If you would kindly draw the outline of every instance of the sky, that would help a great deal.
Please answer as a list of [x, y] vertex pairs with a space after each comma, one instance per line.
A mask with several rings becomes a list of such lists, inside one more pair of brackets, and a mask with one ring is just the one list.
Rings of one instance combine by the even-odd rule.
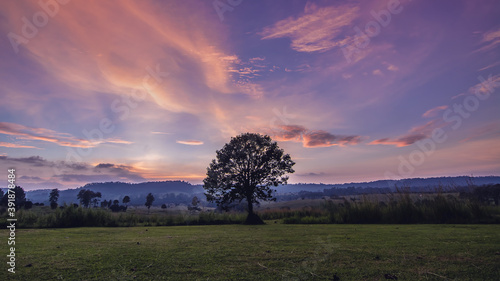
[[337, 183], [418, 177], [470, 175], [477, 176], [500, 175], [500, 3], [495, 0], [468, 0], [280, 1], [221, 0], [209, 1], [98, 1], [43, 0], [39, 1], [1, 1], [0, 6], [0, 174], [7, 186], [7, 169], [15, 168], [18, 184], [26, 189], [49, 188], [75, 188], [90, 182], [117, 181], [133, 182], [175, 180], [201, 184], [214, 153], [237, 134], [252, 132], [270, 135], [297, 163], [288, 183]]

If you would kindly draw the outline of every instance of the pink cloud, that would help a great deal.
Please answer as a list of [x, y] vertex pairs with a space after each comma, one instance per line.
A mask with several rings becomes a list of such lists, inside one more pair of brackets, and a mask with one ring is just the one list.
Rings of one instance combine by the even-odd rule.
[[203, 145], [204, 143], [202, 141], [196, 140], [177, 140], [176, 143], [187, 145]]
[[303, 141], [304, 147], [310, 147], [308, 148], [317, 147], [327, 147], [339, 145], [341, 146], [348, 145], [355, 145], [359, 143], [361, 138], [360, 136], [344, 136], [334, 135], [330, 133], [325, 131], [320, 130], [318, 131], [312, 131], [307, 133], [303, 135]]
[[17, 148], [37, 148], [38, 150], [38, 147], [26, 145], [17, 144], [5, 142], [0, 142], [0, 147]]
[[428, 138], [431, 134], [434, 129], [439, 128], [445, 125], [437, 120], [432, 120], [423, 125], [415, 127], [408, 131], [408, 133], [399, 137], [391, 139], [392, 138], [384, 138], [372, 141], [368, 145], [380, 145], [378, 144], [387, 145], [392, 145], [400, 147], [408, 146], [420, 140]]
[[5, 122], [0, 122], [0, 134], [12, 135], [20, 139], [36, 141], [43, 141], [57, 144], [61, 146], [87, 148], [94, 147], [102, 143], [115, 143], [130, 144], [131, 142], [126, 141], [114, 138], [112, 139], [104, 139], [97, 141], [90, 141], [86, 139], [78, 138], [70, 134], [57, 132], [49, 129], [28, 127], [23, 125]]
[[359, 8], [349, 5], [324, 7], [320, 7], [315, 4], [308, 2], [305, 7], [303, 14], [297, 17], [292, 17], [279, 21], [273, 25], [264, 28], [260, 34], [262, 39], [291, 38], [291, 48], [296, 51], [301, 52], [320, 52], [329, 50], [337, 46], [344, 45], [349, 38], [338, 38], [340, 34], [345, 27], [350, 25], [357, 16]]
[[307, 132], [307, 130], [305, 127], [297, 125], [284, 125], [280, 127], [281, 130], [273, 134], [273, 138], [276, 140], [281, 141], [301, 141], [302, 137], [303, 134]]
[[[240, 60], [236, 55], [227, 53], [221, 46], [225, 36], [213, 26], [219, 24], [217, 19], [211, 24], [212, 15], [203, 9], [194, 9], [187, 4], [171, 5], [167, 8], [150, 1], [141, 3], [117, 1], [111, 1], [104, 4], [91, 2], [84, 5], [63, 5], [45, 28], [40, 29], [40, 35], [20, 46], [20, 52], [26, 52], [53, 77], [64, 83], [89, 94], [93, 92], [103, 92], [123, 96], [138, 90], [147, 91], [147, 98], [165, 109], [175, 112], [199, 113], [200, 109], [210, 111], [205, 105], [214, 99], [213, 95], [198, 95], [192, 90], [193, 84], [185, 81], [198, 81], [195, 87], [202, 86], [204, 91], [228, 94], [239, 93], [259, 96], [263, 93], [256, 84], [239, 78], [234, 81], [230, 71]], [[5, 16], [11, 30], [20, 33], [21, 19], [30, 10], [41, 9], [36, 2], [18, 4], [10, 1], [4, 9], [10, 12]], [[149, 77], [147, 89], [143, 82], [145, 75], [155, 72], [169, 73], [171, 79], [165, 78], [158, 82], [155, 77]], [[250, 66], [241, 68], [241, 75], [255, 75], [258, 69]], [[261, 58], [253, 58], [251, 63], [261, 63]]]
[[490, 51], [496, 48], [496, 46], [500, 45], [500, 29], [495, 29], [497, 30], [490, 30], [484, 33], [483, 34], [482, 39], [480, 43], [482, 46], [474, 52], [479, 52]]
[[348, 145], [354, 145], [359, 143], [362, 137], [358, 136], [349, 136], [335, 135], [325, 131], [319, 130], [311, 131], [302, 126], [296, 125], [282, 125], [279, 132], [274, 132], [273, 139], [280, 141], [289, 141], [302, 142], [304, 147], [312, 148], [317, 147], [327, 147], [339, 145], [341, 146]]
[[429, 110], [425, 112], [422, 116], [426, 118], [435, 117], [439, 111], [441, 111], [446, 109], [449, 107], [446, 105], [442, 105], [444, 106], [438, 106]]
[[405, 135], [395, 139], [386, 138], [375, 140], [369, 143], [371, 145], [383, 144], [384, 145], [393, 145], [399, 147], [409, 146], [410, 145], [420, 140], [428, 138], [426, 137], [428, 136], [421, 134], [408, 134], [410, 135]]

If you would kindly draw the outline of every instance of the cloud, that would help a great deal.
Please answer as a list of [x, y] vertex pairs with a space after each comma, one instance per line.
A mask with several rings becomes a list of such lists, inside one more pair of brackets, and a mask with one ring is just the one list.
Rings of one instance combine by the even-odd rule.
[[264, 92], [263, 87], [253, 81], [261, 77], [267, 73], [274, 69], [265, 62], [265, 58], [259, 57], [251, 58], [247, 61], [243, 61], [235, 56], [230, 56], [229, 58], [225, 58], [225, 60], [231, 62], [228, 66], [228, 70], [234, 83], [235, 90], [245, 93], [255, 98], [260, 98], [264, 96]]
[[73, 163], [62, 161], [51, 161], [38, 156], [22, 157], [18, 158], [5, 156], [0, 156], [0, 166], [11, 167], [15, 167], [18, 172], [19, 180], [30, 181], [42, 181], [48, 178], [50, 182], [65, 183], [62, 185], [74, 187], [94, 181], [118, 181], [139, 182], [147, 180], [142, 174], [145, 171], [131, 165], [127, 165], [110, 163], [100, 163], [96, 165], [92, 165], [84, 162], [77, 163]]
[[408, 133], [402, 136], [393, 139], [389, 138], [384, 138], [372, 141], [368, 145], [380, 145], [378, 144], [387, 145], [393, 145], [398, 147], [402, 147], [411, 145], [420, 140], [424, 139], [429, 138], [433, 130], [444, 126], [444, 124], [438, 120], [432, 120], [423, 125], [412, 128]]
[[405, 135], [395, 139], [386, 138], [375, 140], [369, 143], [371, 145], [375, 145], [379, 144], [386, 145], [394, 145], [398, 147], [401, 147], [408, 146], [420, 140], [426, 139], [427, 137], [426, 135], [420, 134], [408, 134], [410, 135]]
[[30, 169], [29, 167], [36, 167], [38, 171], [38, 169], [50, 168], [49, 169], [53, 174], [55, 170], [59, 171], [81, 171], [88, 170], [92, 167], [86, 163], [80, 163], [61, 161], [49, 161], [42, 157], [38, 156], [22, 157], [18, 157], [0, 156], [0, 161], [4, 162], [7, 166], [12, 164], [17, 165], [23, 165], [26, 169], [26, 165]]
[[62, 175], [56, 175], [55, 177], [64, 182], [79, 182], [83, 183], [100, 182], [105, 182], [121, 180], [119, 181], [127, 180], [131, 180], [128, 178], [124, 177], [120, 177], [118, 178], [114, 175], [86, 174], [64, 174]]
[[500, 74], [494, 75], [490, 75], [486, 78], [480, 75], [481, 82], [469, 88], [467, 92], [465, 93], [461, 93], [452, 97], [452, 100], [463, 96], [470, 95], [480, 94], [487, 95], [492, 94], [496, 89], [500, 87]]
[[355, 145], [359, 143], [361, 138], [360, 136], [344, 136], [334, 135], [329, 133], [325, 131], [311, 131], [303, 135], [303, 141], [304, 147], [328, 147], [338, 145], [342, 146], [347, 145]]
[[[11, 95], [18, 97], [17, 90], [23, 89], [23, 98], [16, 98], [16, 104], [28, 117], [41, 119], [37, 124], [57, 124], [62, 127], [49, 127], [58, 131], [65, 131], [60, 123], [49, 123], [64, 118], [81, 126], [95, 128], [100, 117], [105, 117], [117, 122], [118, 132], [127, 131], [127, 136], [137, 136], [131, 131], [137, 131], [137, 117], [165, 114], [198, 118], [208, 125], [206, 129], [217, 139], [241, 133], [239, 121], [241, 110], [248, 110], [249, 101], [259, 100], [268, 93], [263, 81], [272, 68], [263, 55], [234, 54], [233, 44], [228, 39], [230, 32], [223, 32], [226, 28], [213, 13], [213, 7], [208, 2], [193, 6], [184, 1], [166, 5], [156, 1], [133, 2], [109, 1], [105, 5], [92, 2], [84, 5], [61, 5], [59, 13], [28, 43], [20, 45], [19, 54], [26, 58], [26, 64], [18, 64], [19, 77], [36, 77], [39, 81], [26, 89], [17, 85], [11, 85]], [[29, 15], [28, 11], [41, 9], [36, 2], [9, 2], [0, 13], [6, 20], [1, 30], [21, 33], [22, 17]], [[127, 102], [113, 103], [125, 99], [136, 105], [118, 113], [114, 109], [127, 107]], [[136, 102], [130, 95], [138, 92], [144, 95], [144, 100]], [[161, 130], [159, 126], [150, 125], [149, 131]], [[10, 45], [5, 48], [5, 54], [13, 51]], [[92, 147], [90, 143], [69, 144]], [[0, 85], [8, 79], [0, 75]], [[30, 101], [31, 107], [24, 106], [26, 98]], [[151, 123], [158, 123], [157, 119], [150, 118]], [[157, 79], [158, 73], [168, 74]], [[131, 116], [126, 121], [120, 117]], [[179, 128], [174, 126], [172, 134]], [[51, 109], [64, 103], [60, 108]], [[34, 95], [38, 91], [44, 95]], [[6, 108], [13, 108], [9, 103]], [[12, 98], [7, 102], [14, 103]]]
[[291, 48], [296, 51], [301, 52], [323, 52], [331, 49], [335, 47], [344, 45], [349, 38], [345, 38], [341, 40], [338, 38], [344, 28], [350, 25], [357, 16], [358, 8], [350, 5], [324, 7], [320, 7], [315, 4], [308, 2], [305, 7], [303, 14], [297, 17], [292, 17], [279, 21], [273, 25], [264, 28], [260, 33], [262, 39], [291, 38]]
[[388, 70], [393, 71], [397, 71], [400, 69], [396, 66], [391, 64], [389, 64], [387, 68]]
[[489, 51], [495, 49], [497, 45], [500, 45], [500, 29], [495, 29], [497, 30], [490, 30], [484, 33], [480, 42], [480, 44], [483, 46], [478, 49], [474, 52], [480, 52]]
[[0, 142], [0, 147], [17, 148], [35, 148], [39, 149], [38, 147], [26, 145], [16, 144], [5, 142]]
[[482, 71], [496, 66], [499, 65], [500, 65], [500, 61], [497, 61], [497, 62], [490, 64], [478, 70], [478, 71]]
[[173, 133], [171, 133], [165, 132], [153, 131], [152, 130], [151, 134], [160, 135], [169, 135]]
[[482, 79], [484, 80], [468, 89], [469, 94], [474, 94], [478, 93], [485, 94], [490, 94], [494, 92], [496, 88], [500, 88], [500, 74], [494, 75], [490, 75], [486, 78], [480, 76], [480, 78], [484, 78]]
[[[142, 81], [148, 66], [153, 70], [162, 58], [160, 69], [177, 77], [183, 69], [179, 66], [189, 67], [207, 87], [224, 93], [231, 92], [227, 84], [229, 80], [226, 69], [227, 63], [220, 60], [225, 54], [215, 46], [216, 35], [205, 22], [207, 15], [203, 12], [188, 5], [170, 5], [163, 7], [152, 2], [137, 3], [133, 2], [111, 1], [104, 5], [95, 3], [75, 6], [61, 6], [61, 10], [55, 17], [50, 19], [50, 29], [45, 27], [43, 35], [23, 46], [48, 70], [64, 81], [79, 88], [118, 94], [123, 94], [126, 89], [142, 89]], [[166, 107], [164, 100], [176, 101], [174, 89], [179, 86], [173, 81], [165, 81], [166, 90], [151, 89], [150, 93], [154, 99]], [[10, 8], [12, 15], [8, 15], [12, 24], [19, 22], [19, 16], [25, 13], [27, 7], [12, 4]], [[185, 106], [176, 102], [168, 108], [180, 110]], [[127, 35], [121, 35], [124, 28], [128, 30]], [[184, 23], [181, 27], [177, 24], [180, 20]], [[39, 8], [34, 2], [32, 8]], [[76, 22], [86, 22], [85, 26]], [[185, 17], [186, 13], [190, 15], [189, 19]], [[110, 40], [110, 33], [115, 37]], [[148, 83], [153, 84], [153, 78]], [[55, 49], [54, 42], [58, 42]], [[199, 29], [206, 26], [203, 31]], [[12, 29], [17, 31], [18, 27]]]
[[96, 169], [107, 168], [111, 168], [115, 166], [114, 164], [106, 163], [101, 163], [95, 166]]
[[[84, 139], [78, 138], [70, 134], [57, 132], [49, 129], [28, 127], [23, 125], [5, 122], [0, 122], [0, 134], [12, 135], [20, 139], [36, 141], [43, 141], [57, 144], [61, 146], [70, 147], [76, 147], [85, 148], [94, 147], [102, 143], [115, 143], [130, 144], [131, 142], [126, 141], [114, 138], [110, 139], [105, 139], [97, 141], [91, 141]], [[28, 147], [32, 149], [37, 147]]]
[[302, 139], [302, 134], [306, 133], [308, 131], [305, 127], [297, 125], [284, 125], [280, 127], [281, 130], [274, 133], [273, 136], [274, 139], [280, 141], [301, 141]]
[[452, 100], [458, 98], [462, 96], [463, 96], [467, 95], [465, 93], [462, 93], [458, 94], [454, 96], [451, 98]]
[[446, 105], [442, 105], [444, 106], [438, 106], [429, 110], [425, 112], [422, 116], [426, 118], [435, 117], [439, 111], [441, 111], [446, 109], [449, 107]]
[[107, 139], [102, 142], [107, 143], [125, 144], [132, 144], [133, 142], [128, 141], [119, 139], [117, 138], [109, 138], [111, 139]]
[[359, 143], [362, 137], [358, 136], [348, 136], [334, 135], [328, 132], [321, 130], [311, 131], [302, 126], [296, 125], [284, 125], [280, 126], [280, 130], [272, 134], [274, 139], [278, 141], [289, 141], [302, 142], [304, 147], [310, 148], [319, 147], [327, 147], [339, 145], [341, 146], [348, 145], [354, 145]]
[[26, 176], [24, 175], [20, 177], [20, 179], [25, 180], [41, 181], [43, 180], [42, 178], [35, 176]]
[[94, 167], [94, 171], [95, 171], [101, 174], [106, 174], [110, 177], [117, 177], [121, 180], [129, 180], [137, 182], [138, 181], [143, 181], [146, 179], [137, 173], [135, 168], [131, 166], [125, 165], [121, 165], [109, 163], [100, 163]]
[[195, 140], [177, 140], [176, 143], [187, 145], [200, 145], [205, 144], [201, 141]]
[[15, 162], [32, 165], [33, 166], [40, 167], [45, 166], [52, 167], [55, 165], [54, 164], [50, 162], [39, 156], [23, 157], [17, 158], [5, 156], [0, 156], [0, 161], [4, 161], [5, 162], [10, 161]]

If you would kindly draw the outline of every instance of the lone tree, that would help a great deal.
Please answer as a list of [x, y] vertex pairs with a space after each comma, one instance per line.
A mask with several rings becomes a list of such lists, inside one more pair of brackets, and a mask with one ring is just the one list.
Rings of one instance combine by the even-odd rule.
[[126, 204], [124, 205], [129, 206], [127, 205], [130, 201], [130, 197], [129, 196], [125, 196], [122, 200], [123, 204]]
[[217, 203], [217, 205], [223, 209], [227, 209], [229, 204], [235, 201], [239, 203], [243, 200], [246, 200], [248, 205], [248, 214], [245, 224], [263, 224], [263, 222], [253, 211], [253, 203], [259, 204], [259, 200], [274, 201], [271, 186], [276, 186], [287, 183], [288, 178], [285, 174], [294, 172], [292, 167], [295, 163], [291, 159], [290, 154], [284, 154], [284, 151], [278, 147], [277, 143], [272, 141], [269, 136], [252, 133], [247, 133], [234, 137], [220, 150], [216, 151], [216, 159], [213, 160], [207, 169], [207, 176], [204, 180], [204, 187], [206, 196], [208, 201]]
[[56, 209], [58, 205], [57, 203], [59, 196], [59, 191], [56, 187], [56, 189], [52, 189], [49, 195], [49, 198], [51, 209]]
[[149, 210], [152, 205], [154, 200], [155, 200], [154, 196], [150, 193], [149, 193], [146, 198], [146, 201], [145, 206], [147, 206], [148, 210], [148, 214], [149, 212]]

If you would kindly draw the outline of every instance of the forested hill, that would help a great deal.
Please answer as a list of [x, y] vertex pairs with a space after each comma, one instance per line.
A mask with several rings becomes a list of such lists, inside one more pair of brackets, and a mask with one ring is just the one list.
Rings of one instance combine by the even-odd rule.
[[392, 191], [394, 191], [396, 187], [411, 187], [412, 190], [433, 191], [440, 187], [447, 189], [458, 187], [468, 186], [469, 184], [478, 185], [496, 184], [500, 183], [500, 176], [468, 177], [470, 176], [458, 176], [456, 177], [443, 177], [421, 178], [413, 178], [398, 180], [381, 180], [369, 182], [357, 182], [338, 184], [319, 184], [303, 183], [281, 186], [275, 189], [280, 193], [307, 191], [324, 191], [325, 189], [340, 188], [347, 188], [351, 187], [360, 188], [388, 188]]
[[[89, 189], [95, 192], [101, 192], [102, 195], [101, 200], [117, 199], [121, 201], [124, 196], [129, 196], [131, 199], [131, 204], [143, 204], [148, 193], [152, 193], [156, 199], [155, 203], [162, 202], [190, 202], [191, 198], [196, 195], [204, 199], [202, 185], [195, 185], [182, 181], [162, 181], [158, 182], [131, 183], [117, 182], [91, 183], [76, 189], [60, 190], [59, 203], [68, 202], [77, 202], [77, 194], [82, 189]], [[356, 193], [373, 193], [390, 191], [394, 191], [396, 186], [401, 187], [410, 187], [414, 191], [433, 191], [440, 187], [446, 190], [457, 187], [467, 186], [471, 183], [475, 185], [496, 184], [500, 183], [500, 176], [475, 177], [461, 176], [456, 177], [414, 178], [395, 181], [387, 180], [382, 180], [370, 182], [347, 183], [341, 184], [310, 184], [312, 183], [291, 184], [275, 188], [278, 194], [306, 192], [320, 192], [331, 193], [331, 190], [342, 189]], [[50, 190], [41, 190], [27, 191], [26, 197], [33, 202], [41, 202], [48, 203], [48, 199]]]

